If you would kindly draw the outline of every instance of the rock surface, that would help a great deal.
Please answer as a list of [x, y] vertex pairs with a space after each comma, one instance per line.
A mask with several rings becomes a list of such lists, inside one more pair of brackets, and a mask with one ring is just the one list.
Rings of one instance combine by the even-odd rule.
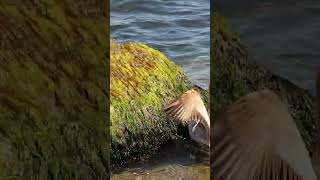
[[[112, 141], [111, 161], [113, 165], [119, 165], [134, 160], [141, 160], [157, 151], [160, 145], [178, 137], [177, 131], [178, 127], [177, 123], [167, 119], [164, 111], [164, 107], [175, 98], [193, 87], [182, 70], [182, 69], [166, 58], [162, 53], [143, 44], [129, 43], [118, 44], [117, 42], [112, 40], [110, 45], [111, 49], [111, 60], [110, 71], [111, 75], [110, 96], [111, 137]], [[202, 92], [206, 100], [208, 100], [208, 95], [204, 90]]]
[[267, 70], [261, 67], [258, 67], [254, 60], [248, 54], [246, 49], [241, 42], [237, 35], [223, 17], [222, 17], [215, 11], [211, 16], [211, 83], [212, 89], [211, 93], [212, 97], [211, 105], [213, 107], [212, 117], [214, 117], [216, 111], [233, 103], [240, 97], [252, 91], [268, 88], [276, 92], [288, 104], [290, 112], [296, 123], [305, 142], [308, 149], [311, 151], [315, 129], [319, 124], [315, 115], [314, 101], [316, 101], [307, 90], [302, 89], [285, 79], [274, 75]]
[[93, 0], [89, 1], [83, 0], [78, 1], [66, 0], [44, 0], [22, 1], [0, 1], [0, 122], [0, 179], [103, 179], [109, 176], [107, 124], [105, 120], [107, 115], [107, 96], [106, 79], [107, 63], [106, 50], [108, 46], [107, 27], [108, 19], [100, 5], [101, 1]]

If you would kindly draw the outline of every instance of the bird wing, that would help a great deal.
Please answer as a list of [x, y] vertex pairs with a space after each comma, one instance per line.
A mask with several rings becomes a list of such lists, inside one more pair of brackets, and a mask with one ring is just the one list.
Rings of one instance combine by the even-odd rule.
[[269, 90], [259, 91], [260, 92], [251, 93], [237, 101], [235, 104], [219, 115], [214, 123], [211, 133], [211, 173], [212, 179], [236, 180], [270, 180], [281, 179], [294, 180], [307, 179], [316, 180], [311, 164], [309, 156], [298, 130], [285, 105], [280, 98]]
[[201, 98], [201, 95], [195, 90], [189, 90], [182, 95], [176, 99], [165, 108], [166, 113], [175, 119], [184, 123], [187, 123], [192, 120], [205, 121], [210, 124], [208, 113], [203, 102]]

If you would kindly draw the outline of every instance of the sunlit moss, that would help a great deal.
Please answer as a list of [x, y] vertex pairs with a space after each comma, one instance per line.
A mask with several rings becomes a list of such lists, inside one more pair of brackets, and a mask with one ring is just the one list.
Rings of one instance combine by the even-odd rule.
[[163, 143], [169, 140], [176, 138], [177, 134], [177, 129], [176, 124], [167, 120], [164, 111], [164, 106], [176, 97], [190, 88], [191, 86], [181, 68], [170, 61], [160, 52], [142, 44], [130, 43], [117, 44], [115, 41], [111, 41], [110, 48], [111, 46], [111, 64], [110, 68], [111, 78], [111, 88], [110, 92], [111, 96], [111, 105], [110, 109], [111, 117], [112, 153], [112, 163], [116, 164], [120, 164], [131, 160], [144, 158], [152, 153]]
[[103, 179], [109, 175], [108, 152], [107, 145], [109, 132], [106, 122], [107, 111], [106, 100], [108, 95], [106, 86], [107, 80], [106, 76], [107, 66], [106, 50], [108, 45], [107, 31], [105, 27], [108, 22], [105, 17], [93, 18], [81, 15], [76, 7], [75, 1], [70, 0], [48, 1], [42, 0], [38, 1], [20, 1], [16, 4], [4, 1], [0, 1], [0, 13], [3, 17], [0, 26], [0, 35], [4, 43], [0, 53], [0, 179]]

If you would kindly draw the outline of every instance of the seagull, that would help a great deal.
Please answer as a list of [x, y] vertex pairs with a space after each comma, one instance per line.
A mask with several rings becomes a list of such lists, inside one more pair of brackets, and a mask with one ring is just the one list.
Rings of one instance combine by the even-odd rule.
[[166, 113], [170, 116], [179, 121], [183, 123], [188, 123], [188, 127], [190, 138], [196, 142], [210, 147], [210, 121], [208, 113], [206, 108], [202, 100], [199, 91], [192, 89], [187, 91], [168, 105], [165, 109]]
[[211, 166], [211, 175], [212, 179], [221, 180], [219, 179], [228, 180], [315, 180], [317, 179], [307, 150], [297, 127], [294, 121], [289, 113], [287, 105], [281, 99], [281, 98], [269, 89], [253, 92], [241, 98], [225, 110], [219, 113], [212, 129], [212, 147], [210, 152]]

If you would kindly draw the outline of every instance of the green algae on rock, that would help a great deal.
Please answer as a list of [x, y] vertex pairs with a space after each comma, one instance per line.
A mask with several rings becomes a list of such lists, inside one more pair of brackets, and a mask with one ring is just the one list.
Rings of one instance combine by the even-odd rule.
[[[99, 11], [99, 1], [89, 1], [94, 4], [83, 5], [88, 1], [58, 0], [41, 0], [37, 1], [0, 1], [0, 40], [1, 44], [0, 53], [0, 179], [102, 179], [107, 178], [109, 174], [108, 134], [105, 120], [107, 115], [107, 104], [106, 100], [108, 95], [106, 87], [107, 79], [105, 75], [107, 70], [107, 58], [104, 53], [109, 46], [106, 27], [108, 23], [107, 17], [103, 16]], [[84, 14], [89, 11], [93, 13]]]
[[211, 15], [211, 87], [212, 85], [211, 95], [213, 111], [217, 111], [223, 107], [228, 106], [240, 97], [250, 92], [265, 88], [271, 89], [280, 95], [289, 106], [290, 113], [295, 121], [306, 144], [308, 149], [311, 150], [315, 129], [318, 125], [314, 112], [314, 99], [309, 92], [298, 87], [285, 79], [273, 74], [268, 70], [258, 66], [251, 56], [250, 57], [246, 49], [242, 44], [236, 33], [232, 29], [225, 19], [216, 12]]
[[161, 144], [173, 139], [177, 137], [177, 124], [171, 121], [168, 121], [164, 111], [164, 106], [166, 105], [176, 97], [188, 90], [192, 87], [182, 69], [169, 60], [161, 53], [143, 44], [133, 43], [128, 43], [119, 44], [115, 41], [111, 41], [110, 58], [111, 61], [110, 66], [111, 79], [110, 92], [110, 112], [112, 144], [111, 161], [114, 166], [134, 160], [142, 159], [158, 149]]

